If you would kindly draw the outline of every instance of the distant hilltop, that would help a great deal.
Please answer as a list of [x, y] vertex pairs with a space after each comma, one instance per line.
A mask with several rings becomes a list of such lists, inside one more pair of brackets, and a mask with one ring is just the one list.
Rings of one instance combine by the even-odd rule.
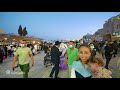
[[0, 34], [6, 34], [6, 32], [4, 30], [0, 29]]

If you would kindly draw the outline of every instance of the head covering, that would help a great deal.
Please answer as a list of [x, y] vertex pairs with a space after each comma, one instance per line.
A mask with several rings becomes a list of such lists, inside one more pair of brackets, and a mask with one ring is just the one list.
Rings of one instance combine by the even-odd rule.
[[61, 42], [57, 41], [56, 40], [55, 45], [60, 45], [60, 43]]

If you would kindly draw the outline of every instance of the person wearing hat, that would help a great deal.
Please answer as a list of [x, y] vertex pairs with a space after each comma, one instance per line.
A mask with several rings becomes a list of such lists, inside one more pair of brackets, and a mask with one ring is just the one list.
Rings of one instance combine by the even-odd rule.
[[53, 77], [54, 71], [55, 73], [55, 78], [58, 78], [59, 69], [60, 57], [61, 53], [62, 54], [59, 50], [59, 48], [60, 42], [58, 41], [57, 40], [51, 49], [51, 60], [54, 66], [52, 69], [50, 74], [49, 77]]

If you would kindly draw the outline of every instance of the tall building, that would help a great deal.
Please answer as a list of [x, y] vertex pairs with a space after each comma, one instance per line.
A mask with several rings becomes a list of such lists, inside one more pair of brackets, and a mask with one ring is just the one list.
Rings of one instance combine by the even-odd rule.
[[105, 22], [103, 25], [103, 28], [101, 29], [97, 29], [99, 30], [95, 32], [94, 37], [96, 37], [97, 41], [99, 37], [100, 38], [104, 40], [105, 42], [106, 40], [109, 41], [120, 40], [120, 13], [119, 15], [112, 17], [106, 21]]
[[113, 26], [114, 25], [113, 27], [115, 28], [113, 28], [114, 34], [118, 36], [119, 34], [120, 36], [120, 15], [118, 15], [117, 17], [116, 15], [116, 18], [114, 18]]

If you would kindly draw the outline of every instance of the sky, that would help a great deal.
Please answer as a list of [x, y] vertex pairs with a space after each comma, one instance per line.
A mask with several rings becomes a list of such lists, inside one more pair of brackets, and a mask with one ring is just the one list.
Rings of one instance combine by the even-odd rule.
[[13, 33], [18, 35], [18, 28], [20, 24], [22, 27], [22, 28], [26, 27], [28, 32], [29, 37], [30, 36], [33, 36], [45, 39], [46, 40], [57, 40], [76, 39], [80, 39], [85, 35], [88, 33], [93, 34], [99, 29], [103, 28], [103, 24], [110, 18], [119, 14], [120, 14], [120, 12], [0, 12], [0, 29], [4, 30], [7, 33]]

